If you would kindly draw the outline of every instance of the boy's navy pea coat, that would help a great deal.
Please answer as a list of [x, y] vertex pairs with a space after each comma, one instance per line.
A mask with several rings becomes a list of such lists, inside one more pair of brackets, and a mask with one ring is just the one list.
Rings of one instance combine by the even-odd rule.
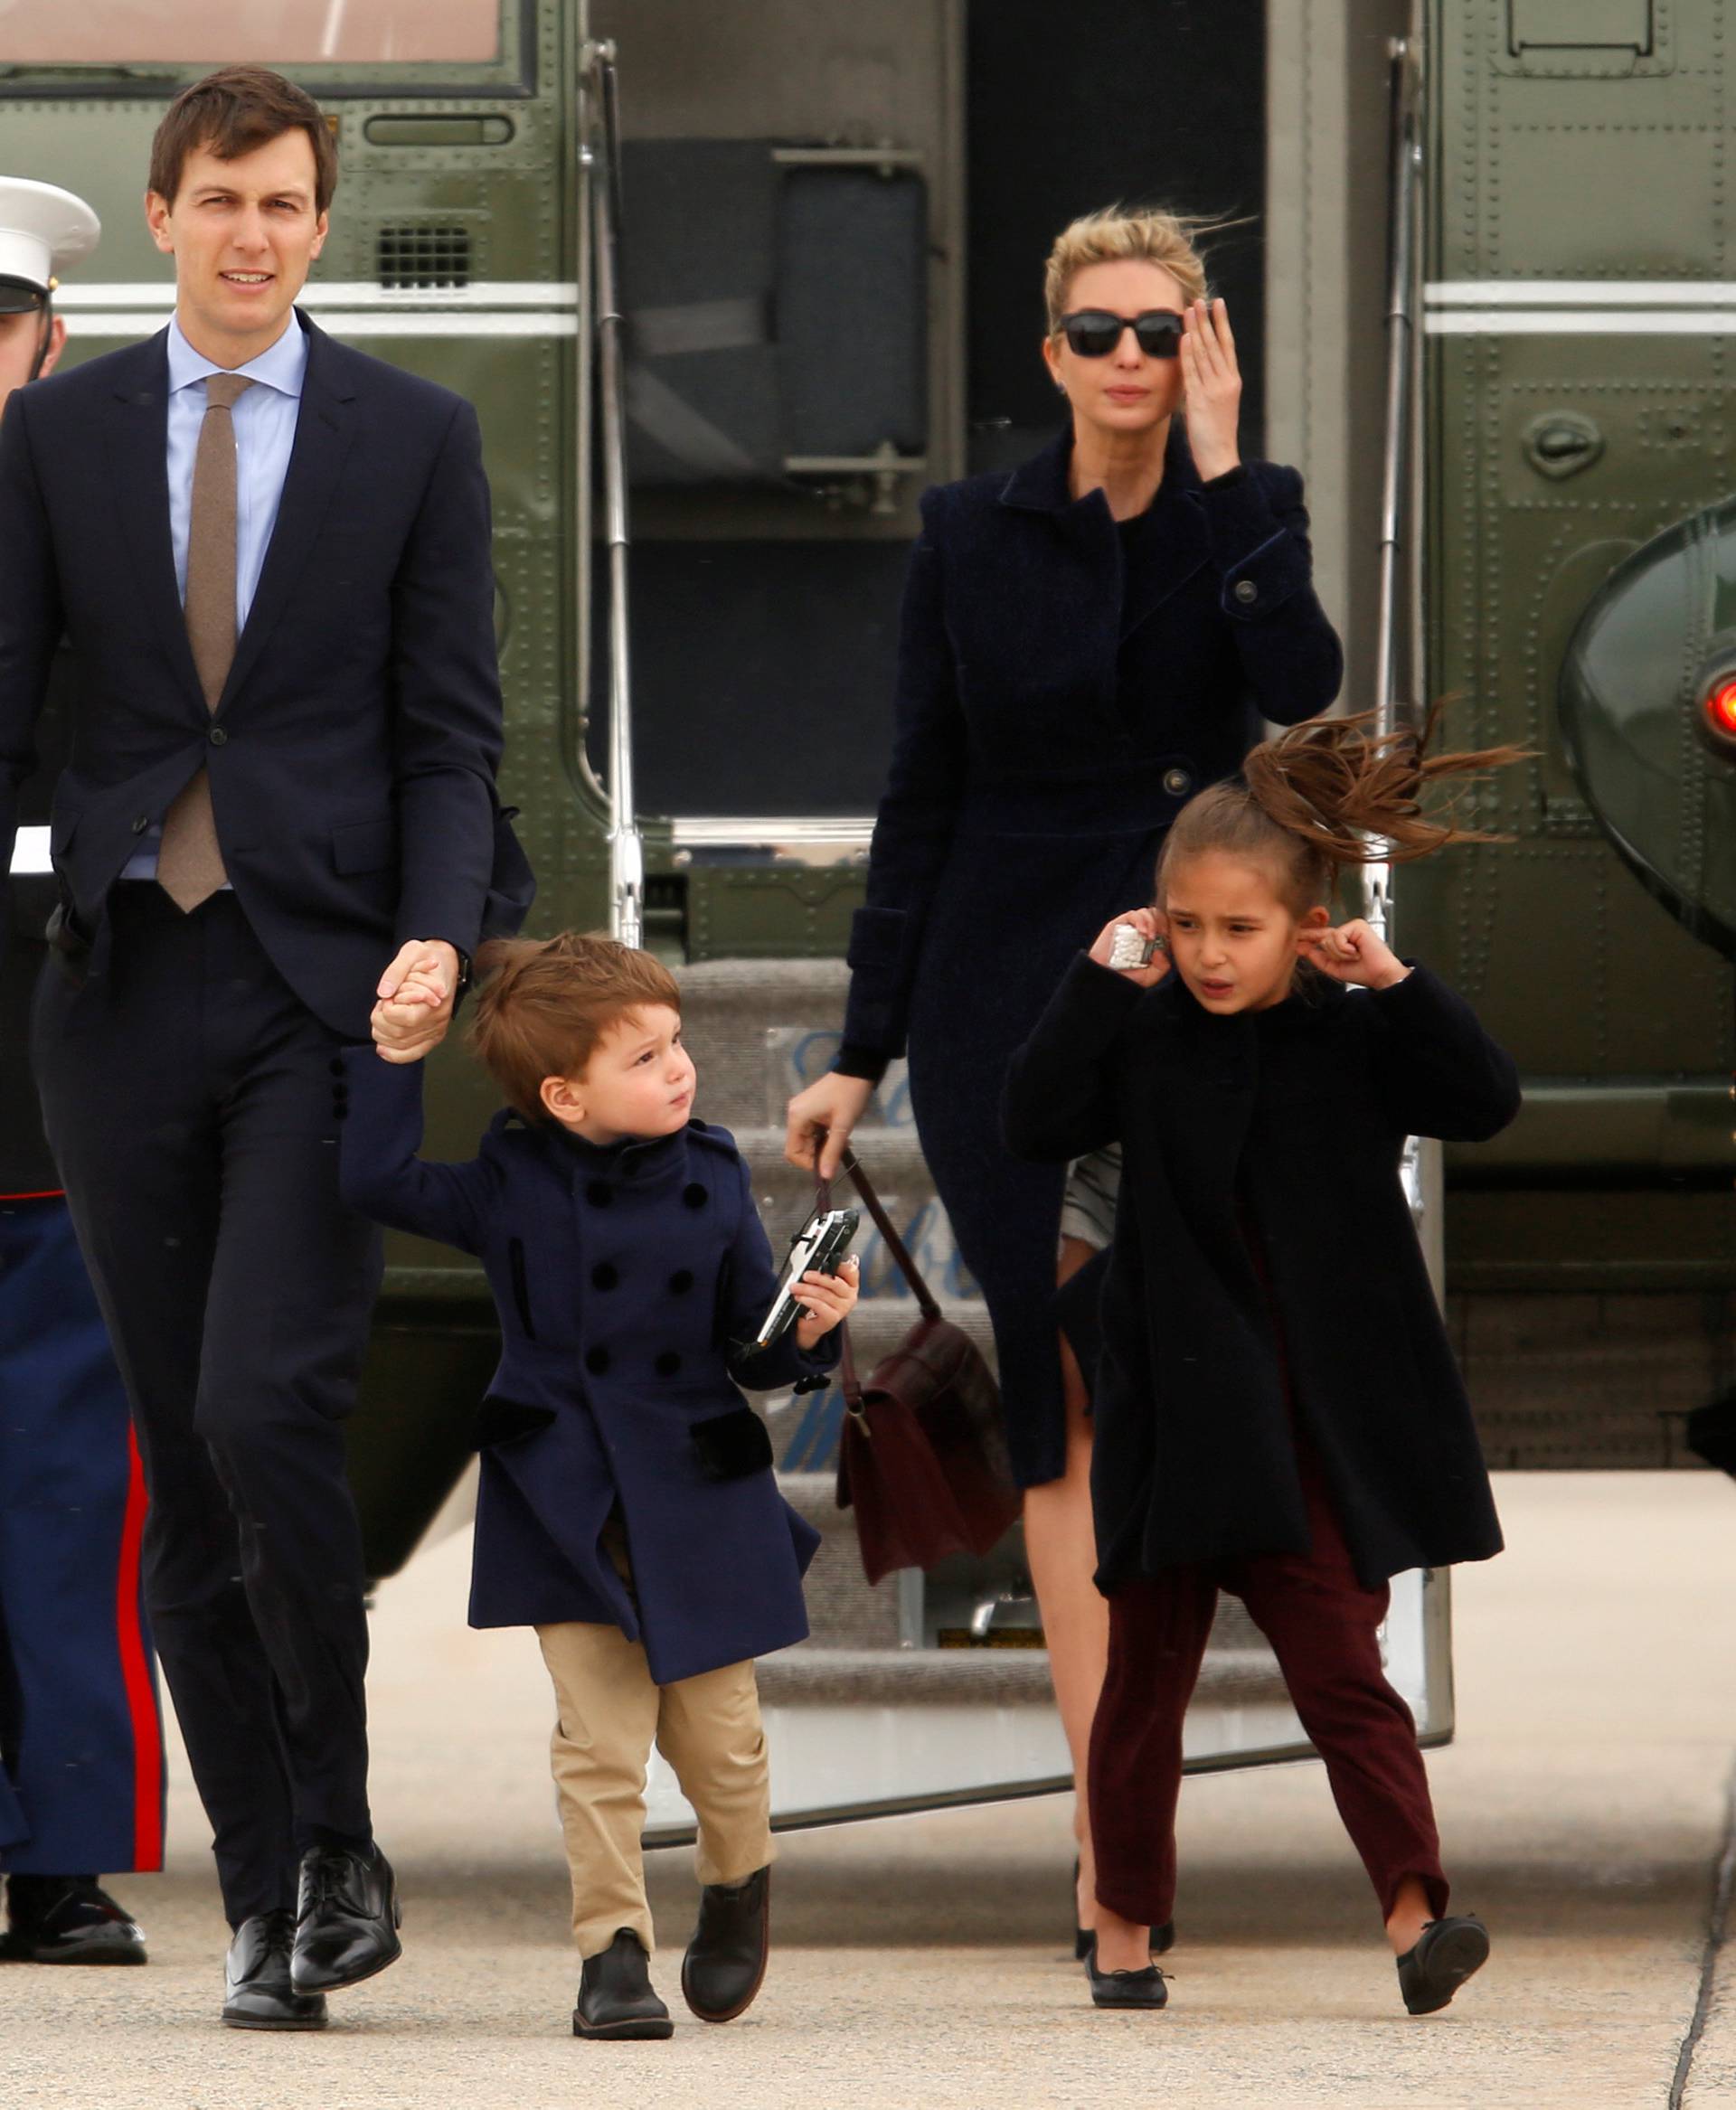
[[1149, 901], [1163, 834], [1189, 796], [1236, 769], [1265, 718], [1288, 725], [1326, 710], [1337, 692], [1343, 664], [1338, 641], [1315, 594], [1301, 480], [1294, 469], [1260, 462], [1203, 485], [1178, 423], [1172, 429], [1162, 484], [1148, 512], [1118, 529], [1102, 492], [1071, 495], [1071, 429], [1024, 466], [929, 490], [901, 621], [895, 743], [848, 956], [853, 972], [840, 1067], [866, 1076], [909, 1046], [912, 1107], [925, 1154], [961, 1249], [991, 1308], [1014, 1468], [1022, 1485], [1058, 1478], [1066, 1464], [1054, 1301], [1061, 1169], [1017, 1163], [1001, 1145], [997, 1107], [1007, 1060], [1034, 1024], [1072, 953], [1115, 913]]
[[[1515, 1068], [1460, 999], [1424, 967], [1380, 994], [1325, 983], [1260, 1013], [1209, 1014], [1174, 972], [1149, 990], [1080, 956], [1010, 1068], [1003, 1106], [1008, 1145], [1021, 1156], [1056, 1163], [1120, 1140], [1125, 1168], [1102, 1301], [1092, 1477], [1100, 1588], [1178, 1565], [1311, 1550], [1291, 1421], [1292, 1407], [1318, 1455], [1360, 1578], [1371, 1588], [1399, 1570], [1492, 1557], [1502, 1542], [1480, 1447], [1398, 1174], [1406, 1135], [1484, 1141], [1512, 1121], [1521, 1104]], [[1245, 1216], [1263, 1249], [1269, 1292], [1247, 1246]]]
[[[482, 1457], [469, 1618], [476, 1626], [571, 1622], [611, 1623], [645, 1646], [653, 1680], [664, 1685], [801, 1641], [808, 1632], [800, 1582], [819, 1537], [779, 1496], [765, 1428], [736, 1388], [773, 1389], [832, 1365], [835, 1335], [804, 1353], [790, 1329], [774, 1348], [754, 1356], [732, 1345], [751, 1339], [777, 1289], [769, 1247], [753, 1203], [749, 1172], [728, 1131], [694, 1120], [669, 1136], [599, 1147], [505, 1112], [491, 1125], [473, 1162], [423, 1163], [420, 1065], [388, 1065], [369, 1048], [344, 1053], [343, 1192], [350, 1205], [384, 1223], [480, 1257], [498, 1310], [504, 1352], [477, 1428]], [[624, 1526], [635, 1585], [630, 1595], [599, 1541], [612, 1511]]]

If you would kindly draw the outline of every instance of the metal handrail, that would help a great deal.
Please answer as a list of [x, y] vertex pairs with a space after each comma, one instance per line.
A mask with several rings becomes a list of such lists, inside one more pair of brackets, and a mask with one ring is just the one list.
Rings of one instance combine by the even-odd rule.
[[637, 947], [644, 942], [644, 847], [635, 807], [628, 620], [628, 551], [622, 329], [618, 294], [620, 137], [616, 51], [611, 41], [597, 41], [585, 46], [581, 64], [593, 87], [598, 133], [589, 144], [591, 250], [609, 596], [608, 792], [609, 796], [610, 930], [623, 944]]
[[[1415, 231], [1421, 151], [1417, 72], [1410, 39], [1393, 39], [1391, 44], [1389, 206], [1385, 316], [1387, 355], [1374, 700], [1377, 733], [1390, 734], [1400, 723], [1400, 615], [1409, 495], [1414, 366]], [[1390, 928], [1392, 867], [1382, 855], [1364, 866], [1366, 918], [1384, 940]]]

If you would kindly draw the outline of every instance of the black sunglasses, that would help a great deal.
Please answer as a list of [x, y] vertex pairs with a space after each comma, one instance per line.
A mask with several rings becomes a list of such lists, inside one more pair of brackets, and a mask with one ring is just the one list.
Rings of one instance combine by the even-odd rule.
[[1062, 316], [1059, 326], [1072, 351], [1080, 357], [1096, 358], [1107, 356], [1118, 348], [1124, 332], [1131, 326], [1141, 352], [1147, 357], [1165, 359], [1177, 358], [1184, 329], [1183, 317], [1174, 311], [1152, 310], [1129, 318], [1098, 310], [1085, 310]]

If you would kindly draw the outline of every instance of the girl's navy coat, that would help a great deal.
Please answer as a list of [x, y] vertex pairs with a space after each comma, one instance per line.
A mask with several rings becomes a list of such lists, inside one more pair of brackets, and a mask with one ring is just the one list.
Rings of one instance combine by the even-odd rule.
[[1079, 940], [1118, 911], [1148, 901], [1162, 834], [1188, 796], [1236, 769], [1262, 717], [1289, 724], [1326, 710], [1341, 681], [1339, 644], [1314, 594], [1301, 480], [1292, 469], [1258, 463], [1203, 486], [1176, 426], [1154, 505], [1118, 532], [1100, 490], [1075, 502], [1070, 492], [1071, 430], [1024, 467], [929, 490], [901, 617], [895, 747], [848, 954], [853, 974], [840, 1068], [868, 1076], [909, 1045], [912, 1106], [923, 1148], [961, 1248], [991, 1307], [1014, 1471], [1024, 1485], [1060, 1476], [1066, 1458], [1053, 1295], [1062, 1171], [1015, 1163], [1001, 1146], [996, 1109], [1007, 1058], [1031, 1030]]
[[[341, 1179], [348, 1204], [382, 1222], [481, 1257], [497, 1307], [504, 1351], [478, 1427], [482, 1456], [469, 1616], [476, 1626], [580, 1621], [612, 1624], [645, 1644], [652, 1678], [663, 1685], [794, 1644], [808, 1632], [800, 1582], [819, 1537], [778, 1495], [766, 1428], [735, 1388], [773, 1389], [832, 1366], [835, 1335], [804, 1353], [791, 1331], [760, 1355], [743, 1352], [776, 1293], [770, 1249], [753, 1203], [748, 1170], [727, 1131], [693, 1120], [670, 1136], [600, 1147], [502, 1112], [469, 1163], [421, 1163], [420, 1065], [390, 1066], [368, 1048], [346, 1050]], [[635, 1585], [630, 1596], [599, 1540], [614, 1509], [624, 1523]]]
[[[1149, 990], [1080, 956], [1008, 1072], [1004, 1110], [1008, 1145], [1022, 1156], [1056, 1163], [1120, 1139], [1126, 1165], [1101, 1309], [1104, 1351], [1097, 1371], [1092, 1484], [1101, 1587], [1179, 1564], [1310, 1550], [1272, 1308], [1276, 1307], [1295, 1411], [1317, 1451], [1360, 1578], [1369, 1587], [1402, 1569], [1491, 1557], [1502, 1542], [1479, 1445], [1398, 1175], [1406, 1135], [1483, 1141], [1509, 1124], [1521, 1104], [1515, 1069], [1459, 998], [1424, 967], [1383, 993], [1314, 986], [1260, 1013], [1209, 1014], [1174, 972]], [[1269, 1303], [1243, 1235], [1250, 1216], [1271, 1280]]]

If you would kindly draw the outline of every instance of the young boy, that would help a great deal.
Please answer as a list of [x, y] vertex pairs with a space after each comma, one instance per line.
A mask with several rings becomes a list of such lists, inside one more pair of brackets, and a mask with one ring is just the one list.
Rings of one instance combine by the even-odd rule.
[[[775, 1389], [832, 1365], [834, 1329], [856, 1301], [857, 1264], [802, 1282], [800, 1323], [764, 1352], [750, 1347], [777, 1288], [770, 1251], [752, 1200], [749, 1172], [728, 1133], [691, 1117], [696, 1070], [680, 1040], [680, 988], [660, 962], [603, 937], [566, 935], [488, 946], [471, 1041], [508, 1102], [469, 1163], [422, 1163], [420, 1070], [347, 1050], [341, 1181], [348, 1202], [382, 1222], [481, 1257], [497, 1305], [504, 1354], [483, 1410], [470, 1623], [534, 1625], [558, 1697], [552, 1758], [572, 1882], [575, 1937], [583, 1961], [573, 2031], [587, 2038], [667, 2038], [673, 2026], [648, 1978], [652, 1936], [640, 1856], [646, 1769], [654, 1739], [697, 1813], [702, 1907], [681, 1973], [686, 2004], [703, 2020], [722, 2022], [743, 2011], [758, 1992], [768, 1953], [769, 1784], [751, 1659], [806, 1636], [801, 1580], [818, 1538], [778, 1494], [768, 1432], [735, 1388]], [[424, 1001], [413, 982], [394, 1001]]]

